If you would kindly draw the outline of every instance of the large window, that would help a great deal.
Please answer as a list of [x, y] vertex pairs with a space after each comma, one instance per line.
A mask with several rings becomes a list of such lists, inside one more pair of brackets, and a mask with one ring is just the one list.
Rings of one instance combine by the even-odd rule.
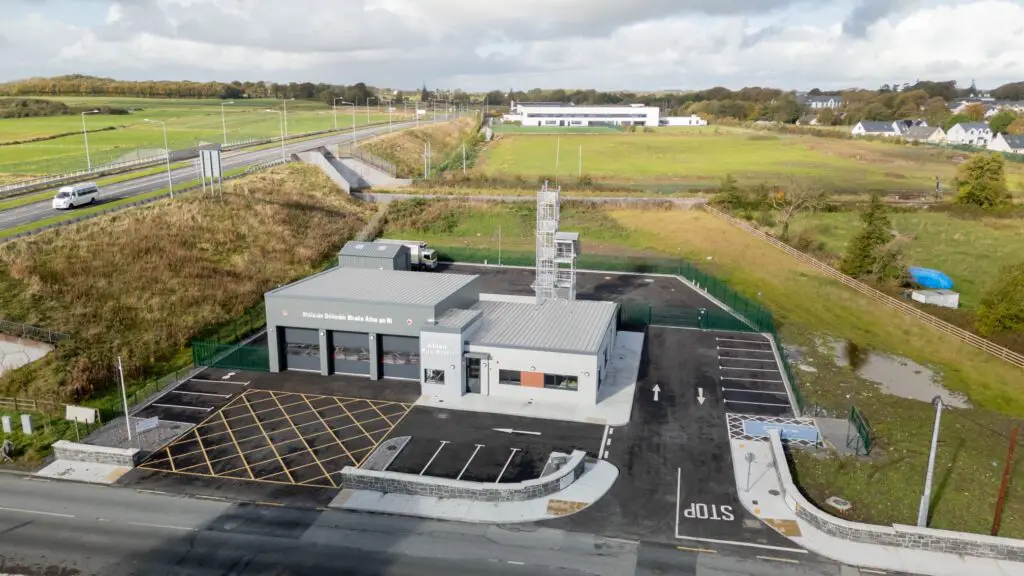
[[424, 379], [425, 383], [430, 384], [444, 384], [445, 378], [445, 370], [429, 369], [424, 369]]
[[544, 377], [544, 388], [576, 391], [578, 388], [578, 378], [574, 376], [565, 376], [561, 375], [545, 374]]
[[521, 385], [521, 371], [505, 370], [499, 370], [499, 384], [519, 386]]

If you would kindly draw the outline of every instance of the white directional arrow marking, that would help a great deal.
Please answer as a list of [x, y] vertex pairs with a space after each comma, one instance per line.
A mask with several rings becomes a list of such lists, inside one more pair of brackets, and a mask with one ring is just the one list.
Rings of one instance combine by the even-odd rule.
[[698, 388], [698, 394], [697, 398], [700, 405], [704, 405], [703, 404], [705, 400], [703, 388]]
[[226, 380], [231, 378], [232, 377], [237, 373], [234, 372], [230, 372], [221, 378], [223, 379], [221, 380]]
[[493, 430], [509, 434], [519, 434], [534, 435], [538, 436], [542, 434], [541, 432], [529, 431], [517, 430], [509, 428], [494, 428]]
[[653, 391], [653, 399], [655, 402], [659, 401], [659, 393], [661, 389], [660, 388], [656, 383], [652, 389]]

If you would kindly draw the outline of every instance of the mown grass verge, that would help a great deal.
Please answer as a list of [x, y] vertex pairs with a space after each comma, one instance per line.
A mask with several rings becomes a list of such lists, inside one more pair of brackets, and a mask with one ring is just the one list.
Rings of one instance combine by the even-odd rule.
[[360, 142], [359, 147], [376, 156], [395, 164], [399, 178], [422, 178], [424, 174], [424, 159], [425, 145], [429, 143], [432, 163], [432, 172], [442, 166], [463, 143], [474, 135], [477, 119], [473, 116], [431, 124], [395, 133], [382, 135]]

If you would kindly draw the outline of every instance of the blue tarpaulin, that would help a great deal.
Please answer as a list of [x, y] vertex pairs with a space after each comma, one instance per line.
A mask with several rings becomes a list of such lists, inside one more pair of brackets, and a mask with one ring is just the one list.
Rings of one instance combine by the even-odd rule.
[[909, 267], [909, 272], [914, 282], [925, 288], [932, 289], [952, 289], [953, 285], [953, 281], [945, 274], [941, 271], [919, 267]]

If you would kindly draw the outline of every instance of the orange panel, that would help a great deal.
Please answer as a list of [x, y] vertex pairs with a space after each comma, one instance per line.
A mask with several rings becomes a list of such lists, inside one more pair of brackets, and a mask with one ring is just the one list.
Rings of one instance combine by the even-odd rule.
[[543, 388], [544, 384], [544, 373], [522, 371], [521, 374], [521, 386], [526, 387], [530, 387]]

